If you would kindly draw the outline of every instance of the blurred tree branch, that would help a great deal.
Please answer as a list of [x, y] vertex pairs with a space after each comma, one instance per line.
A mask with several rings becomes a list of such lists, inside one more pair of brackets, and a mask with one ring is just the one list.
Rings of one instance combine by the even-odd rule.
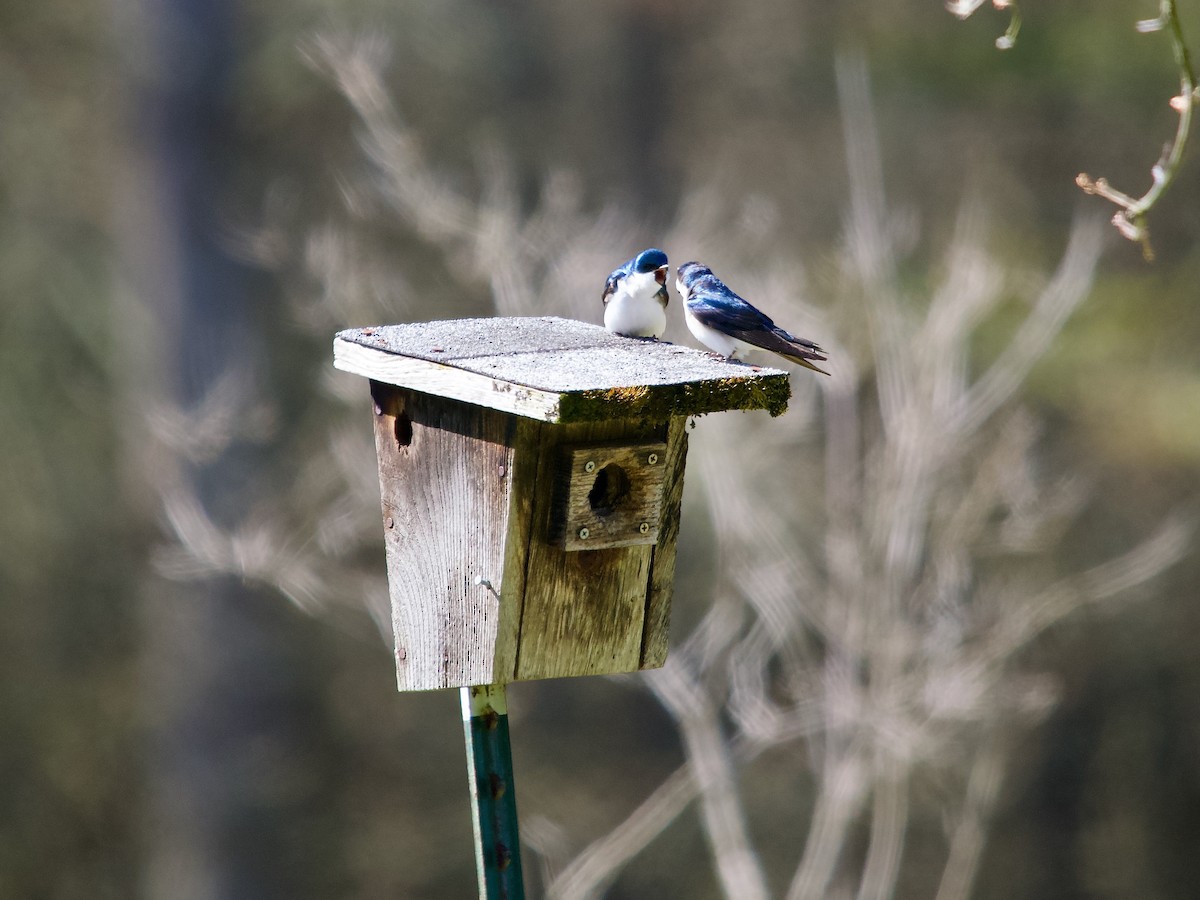
[[682, 662], [677, 661], [647, 675], [647, 684], [668, 710], [680, 727], [691, 768], [697, 773], [700, 799], [706, 832], [726, 897], [753, 900], [769, 898], [766, 880], [747, 833], [745, 815], [738, 796], [732, 756], [710, 696]]

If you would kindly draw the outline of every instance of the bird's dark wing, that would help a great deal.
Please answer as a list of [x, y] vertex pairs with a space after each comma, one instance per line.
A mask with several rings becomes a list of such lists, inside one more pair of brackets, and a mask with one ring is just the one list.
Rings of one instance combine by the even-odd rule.
[[778, 326], [764, 313], [728, 289], [718, 293], [700, 287], [693, 291], [688, 303], [689, 311], [702, 323], [746, 343], [775, 353], [801, 365], [824, 374], [829, 373], [811, 364], [809, 360], [825, 361], [822, 349], [814, 342], [794, 336]]
[[615, 293], [619, 281], [624, 277], [624, 273], [619, 269], [610, 274], [606, 281], [602, 297], [603, 301], [606, 305], [611, 296]]
[[662, 305], [665, 310], [669, 303], [670, 296], [667, 288], [664, 283], [656, 293], [655, 296]]
[[737, 337], [743, 332], [753, 332], [775, 328], [771, 319], [739, 296], [727, 289], [716, 291], [701, 283], [693, 286], [687, 303], [689, 312], [701, 323], [718, 331]]

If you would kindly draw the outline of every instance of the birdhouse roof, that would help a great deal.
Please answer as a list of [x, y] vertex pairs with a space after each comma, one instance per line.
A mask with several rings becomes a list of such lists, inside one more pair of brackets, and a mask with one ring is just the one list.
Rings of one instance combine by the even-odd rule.
[[594, 421], [623, 417], [667, 418], [735, 409], [765, 409], [775, 416], [786, 410], [791, 391], [787, 372], [717, 359], [710, 354], [676, 344], [620, 337], [592, 324], [555, 317], [465, 319], [350, 329], [337, 334], [334, 345], [336, 367], [374, 380], [553, 423]]

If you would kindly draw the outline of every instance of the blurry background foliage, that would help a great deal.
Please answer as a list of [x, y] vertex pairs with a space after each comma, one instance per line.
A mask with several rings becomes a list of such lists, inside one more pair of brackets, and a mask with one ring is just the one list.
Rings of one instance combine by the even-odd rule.
[[[1177, 84], [1163, 35], [1135, 35], [1133, 21], [1156, 14], [1152, 3], [1029, 3], [1016, 49], [996, 52], [1003, 14], [956, 21], [936, 2], [622, 2], [610, 4], [257, 1], [210, 6], [231, 28], [213, 228], [247, 279], [246, 321], [259, 337], [254, 398], [265, 404], [232, 440], [254, 446], [245, 492], [303, 520], [305, 496], [332, 502], [339, 483], [312, 467], [339, 426], [368, 496], [374, 479], [366, 385], [330, 387], [330, 336], [341, 326], [496, 313], [492, 288], [468, 246], [453, 246], [386, 198], [359, 139], [366, 129], [337, 87], [320, 36], [384, 53], [387, 95], [433, 171], [464, 198], [509, 177], [520, 216], [538, 208], [547, 176], [598, 237], [572, 272], [538, 272], [540, 313], [600, 316], [598, 297], [607, 270], [642, 246], [663, 243], [678, 263], [694, 251], [661, 238], [692, 214], [737, 239], [698, 248], [720, 273], [796, 261], [798, 290], [819, 310], [835, 297], [850, 188], [834, 55], [855, 50], [866, 59], [904, 291], [919, 298], [938, 286], [966, 196], [987, 210], [986, 244], [1016, 287], [973, 337], [971, 369], [981, 371], [1011, 338], [1027, 296], [1056, 266], [1077, 210], [1111, 211], [1073, 185], [1082, 170], [1139, 191], [1176, 119], [1166, 105]], [[152, 194], [138, 101], [191, 57], [157, 54], [151, 19], [173, 3], [0, 3], [0, 842], [0, 896], [38, 898], [167, 896], [155, 830], [174, 805], [151, 774], [163, 726], [157, 617], [192, 600], [180, 577], [203, 575], [176, 541], [198, 518], [168, 505], [171, 435], [202, 443], [204, 431], [150, 390], [161, 374], [171, 310], [129, 271], [141, 240], [128, 212]], [[365, 609], [383, 571], [382, 544], [355, 546], [345, 533], [374, 533], [376, 510], [354, 500], [285, 547], [286, 595], [317, 614], [298, 613], [269, 573], [248, 573], [241, 601], [272, 649], [250, 680], [270, 680], [293, 718], [286, 740], [233, 742], [221, 761], [249, 791], [246, 813], [209, 853], [236, 857], [254, 897], [467, 897], [474, 879], [457, 702], [450, 694], [395, 696], [390, 655]], [[1093, 609], [1060, 623], [1026, 650], [1023, 668], [1050, 674], [1057, 702], [1037, 728], [1016, 731], [974, 896], [1190, 898], [1200, 877], [1200, 655], [1200, 560], [1190, 553], [1125, 606]], [[1109, 234], [1092, 291], [1027, 381], [1020, 401], [1040, 419], [1039, 464], [1088, 483], [1087, 506], [1071, 520], [1050, 568], [1077, 572], [1131, 548], [1195, 491], [1200, 464], [1200, 160], [1195, 152], [1150, 220], [1158, 261], [1147, 267], [1135, 247]], [[671, 718], [649, 693], [604, 679], [518, 686], [513, 692], [515, 746], [523, 822], [543, 852], [567, 856], [617, 823], [682, 761]], [[766, 777], [746, 777], [742, 799], [772, 887], [782, 892], [803, 840], [811, 783], [788, 759], [803, 747], [792, 743], [763, 755]], [[699, 817], [685, 813], [614, 882], [610, 897], [719, 896]], [[680, 638], [702, 617], [719, 577], [711, 562], [718, 523], [705, 513], [705, 468], [690, 470], [675, 607]], [[930, 896], [943, 863], [933, 821], [914, 828], [897, 896]], [[305, 558], [349, 546], [337, 569], [305, 574]], [[553, 301], [556, 283], [585, 284], [587, 296]], [[1186, 33], [1200, 37], [1197, 7], [1182, 4]], [[866, 335], [839, 334], [848, 358], [866, 345]], [[789, 820], [776, 820], [778, 793], [797, 799]], [[799, 378], [797, 417], [814, 397]], [[700, 420], [692, 443], [701, 448], [713, 421]], [[825, 343], [819, 320], [796, 329]]]

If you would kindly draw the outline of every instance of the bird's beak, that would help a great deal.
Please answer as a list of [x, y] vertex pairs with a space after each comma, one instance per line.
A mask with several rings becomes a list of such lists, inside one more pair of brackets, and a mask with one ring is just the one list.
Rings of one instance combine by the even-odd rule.
[[655, 270], [654, 276], [656, 281], [660, 285], [665, 285], [668, 277], [669, 266], [664, 265]]

